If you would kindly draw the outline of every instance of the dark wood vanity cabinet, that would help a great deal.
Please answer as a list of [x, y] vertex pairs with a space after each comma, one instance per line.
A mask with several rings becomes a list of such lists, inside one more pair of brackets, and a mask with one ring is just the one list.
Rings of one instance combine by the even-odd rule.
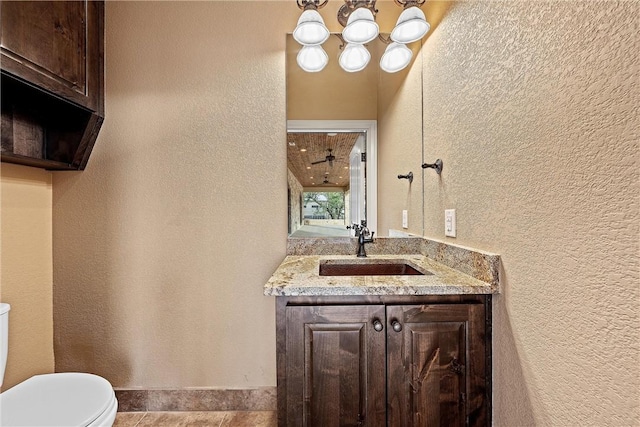
[[2, 95], [2, 161], [12, 162], [51, 169], [84, 169], [104, 118], [104, 1], [0, 1], [0, 55]]
[[490, 296], [470, 295], [466, 296], [421, 296], [335, 297], [279, 297], [277, 305], [278, 355], [278, 426], [490, 426], [491, 400], [491, 324]]

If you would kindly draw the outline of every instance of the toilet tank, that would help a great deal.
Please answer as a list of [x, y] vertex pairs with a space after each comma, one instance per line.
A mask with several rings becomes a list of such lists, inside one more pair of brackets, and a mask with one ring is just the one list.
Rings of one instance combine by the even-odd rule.
[[8, 347], [8, 319], [9, 315], [10, 305], [5, 303], [0, 303], [0, 386], [2, 385], [4, 376], [7, 359]]

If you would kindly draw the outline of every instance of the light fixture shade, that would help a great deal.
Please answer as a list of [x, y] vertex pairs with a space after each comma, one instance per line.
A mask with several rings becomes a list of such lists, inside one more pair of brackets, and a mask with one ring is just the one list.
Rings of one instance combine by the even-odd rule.
[[305, 46], [319, 45], [325, 42], [329, 38], [330, 34], [321, 16], [317, 10], [310, 9], [303, 11], [293, 32], [294, 39], [299, 43]]
[[329, 60], [328, 55], [320, 45], [315, 45], [311, 46], [303, 46], [297, 56], [297, 63], [305, 72], [318, 72], [325, 68]]
[[343, 30], [342, 35], [344, 39], [347, 43], [362, 44], [370, 42], [378, 36], [379, 32], [379, 25], [375, 22], [373, 14], [370, 10], [364, 7], [360, 7], [351, 13], [348, 19], [347, 24]]
[[401, 14], [394, 29], [391, 32], [390, 38], [395, 42], [406, 44], [419, 40], [429, 31], [430, 27], [429, 23], [427, 22], [424, 14], [420, 8], [415, 5], [404, 10]]
[[353, 44], [349, 43], [344, 49], [339, 58], [339, 64], [346, 72], [357, 72], [363, 70], [369, 63], [371, 56], [368, 50], [361, 44]]
[[380, 61], [380, 68], [386, 72], [391, 73], [397, 72], [408, 66], [411, 61], [413, 53], [406, 45], [394, 42], [392, 42], [387, 47]]

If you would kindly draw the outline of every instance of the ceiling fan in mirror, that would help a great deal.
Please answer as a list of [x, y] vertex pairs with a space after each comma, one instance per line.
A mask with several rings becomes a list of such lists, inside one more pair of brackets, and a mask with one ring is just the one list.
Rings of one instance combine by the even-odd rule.
[[328, 151], [328, 155], [325, 158], [325, 159], [317, 161], [310, 163], [313, 165], [328, 162], [330, 167], [333, 167], [333, 161], [335, 160], [335, 156], [332, 153], [333, 150], [329, 148], [326, 150]]

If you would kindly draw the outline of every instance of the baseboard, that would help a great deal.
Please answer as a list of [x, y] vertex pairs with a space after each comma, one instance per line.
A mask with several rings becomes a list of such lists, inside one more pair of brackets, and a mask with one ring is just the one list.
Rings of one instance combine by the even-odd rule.
[[174, 411], [276, 411], [276, 387], [258, 387], [249, 389], [200, 389], [196, 388], [174, 389], [137, 389], [115, 388], [116, 397], [118, 401], [118, 412]]

